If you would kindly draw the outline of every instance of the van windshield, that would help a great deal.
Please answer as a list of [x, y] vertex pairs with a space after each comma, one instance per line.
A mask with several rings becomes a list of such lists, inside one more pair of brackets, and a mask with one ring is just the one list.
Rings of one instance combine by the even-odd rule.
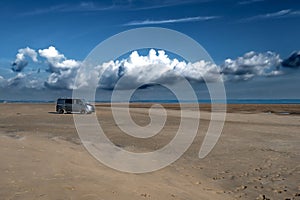
[[62, 99], [58, 99], [57, 102], [57, 104], [64, 104], [64, 100]]
[[73, 104], [85, 104], [85, 102], [81, 99], [74, 99], [73, 102]]

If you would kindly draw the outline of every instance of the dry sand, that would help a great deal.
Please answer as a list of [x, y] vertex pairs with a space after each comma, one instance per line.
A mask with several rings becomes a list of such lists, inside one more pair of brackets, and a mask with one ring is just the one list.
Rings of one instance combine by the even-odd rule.
[[[145, 174], [131, 174], [119, 172], [109, 168], [94, 159], [82, 146], [74, 126], [72, 115], [68, 114], [61, 115], [54, 113], [55, 105], [51, 104], [0, 104], [0, 199], [20, 199], [24, 200], [41, 199], [61, 200], [72, 199], [94, 200], [102, 199], [106, 200], [119, 199], [125, 200], [146, 199], [196, 199], [300, 199], [300, 105], [229, 105], [227, 119], [221, 137], [212, 152], [204, 159], [198, 159], [198, 153], [209, 123], [210, 115], [210, 105], [201, 105], [201, 119], [198, 134], [194, 142], [185, 154], [178, 160], [169, 166], [161, 170]], [[149, 139], [135, 139], [124, 134], [117, 127], [111, 115], [110, 108], [103, 104], [97, 106], [97, 116], [108, 137], [118, 146], [135, 151], [149, 151], [160, 148], [168, 143], [178, 128], [179, 118], [177, 105], [165, 105], [172, 114], [168, 117], [166, 125], [161, 133]], [[137, 124], [144, 125], [149, 123], [147, 108], [149, 104], [134, 104], [131, 113]]]

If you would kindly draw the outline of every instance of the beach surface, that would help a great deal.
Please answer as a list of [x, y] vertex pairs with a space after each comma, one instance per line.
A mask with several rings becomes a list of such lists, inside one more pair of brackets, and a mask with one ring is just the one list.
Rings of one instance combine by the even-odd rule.
[[[197, 156], [210, 122], [210, 105], [200, 104], [201, 116], [200, 125], [195, 140], [185, 153], [175, 162], [160, 170], [143, 174], [134, 174], [117, 171], [106, 166], [91, 156], [81, 143], [75, 127], [72, 114], [56, 114], [54, 104], [0, 104], [0, 199], [27, 200], [38, 199], [65, 200], [69, 199], [90, 200], [111, 200], [164, 199], [168, 200], [245, 199], [300, 199], [300, 105], [264, 105], [248, 104], [228, 105], [226, 120], [221, 136], [213, 150], [203, 160]], [[98, 104], [96, 108], [96, 114], [99, 122], [108, 138], [117, 146], [133, 152], [150, 152], [164, 147], [174, 136], [180, 124], [180, 108], [175, 104], [165, 104], [168, 115], [165, 125], [161, 132], [153, 137], [145, 139], [133, 138], [122, 132], [114, 121], [109, 104]], [[150, 122], [148, 109], [152, 104], [131, 104], [130, 112], [133, 120], [141, 126], [145, 126]], [[191, 108], [191, 112], [198, 111]], [[118, 104], [121, 109], [123, 104]]]

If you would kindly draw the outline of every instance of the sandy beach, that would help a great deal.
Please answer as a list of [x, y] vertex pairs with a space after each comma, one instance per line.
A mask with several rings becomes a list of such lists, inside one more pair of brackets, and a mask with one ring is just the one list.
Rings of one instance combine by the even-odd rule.
[[[300, 199], [300, 105], [228, 105], [228, 111], [224, 128], [221, 137], [212, 152], [203, 159], [199, 159], [198, 153], [210, 121], [210, 105], [200, 105], [201, 113], [200, 127], [193, 143], [180, 159], [165, 168], [154, 172], [143, 174], [134, 174], [119, 172], [104, 165], [91, 156], [83, 146], [76, 131], [72, 114], [55, 114], [55, 104], [0, 104], [0, 199], [24, 200], [43, 199], [65, 200], [69, 199], [90, 200], [116, 200], [164, 199], [168, 200], [233, 199]], [[101, 125], [107, 135], [113, 143], [120, 147], [134, 151], [152, 151], [160, 148], [167, 144], [173, 136], [178, 127], [180, 118], [178, 104], [166, 104], [167, 111], [174, 114], [169, 115], [164, 128], [159, 135], [146, 139], [133, 139], [121, 131], [115, 123], [110, 108], [108, 104], [100, 104], [95, 107], [98, 118]], [[131, 115], [137, 124], [144, 125], [149, 124], [148, 109], [151, 104], [131, 104]]]

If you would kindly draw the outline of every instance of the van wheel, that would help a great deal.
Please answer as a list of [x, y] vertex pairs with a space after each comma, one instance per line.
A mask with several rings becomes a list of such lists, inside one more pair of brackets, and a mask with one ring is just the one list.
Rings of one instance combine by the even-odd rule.
[[83, 110], [82, 109], [81, 114], [86, 114], [86, 112], [87, 111]]
[[59, 109], [58, 112], [59, 114], [63, 114], [64, 112], [64, 110], [63, 109]]

